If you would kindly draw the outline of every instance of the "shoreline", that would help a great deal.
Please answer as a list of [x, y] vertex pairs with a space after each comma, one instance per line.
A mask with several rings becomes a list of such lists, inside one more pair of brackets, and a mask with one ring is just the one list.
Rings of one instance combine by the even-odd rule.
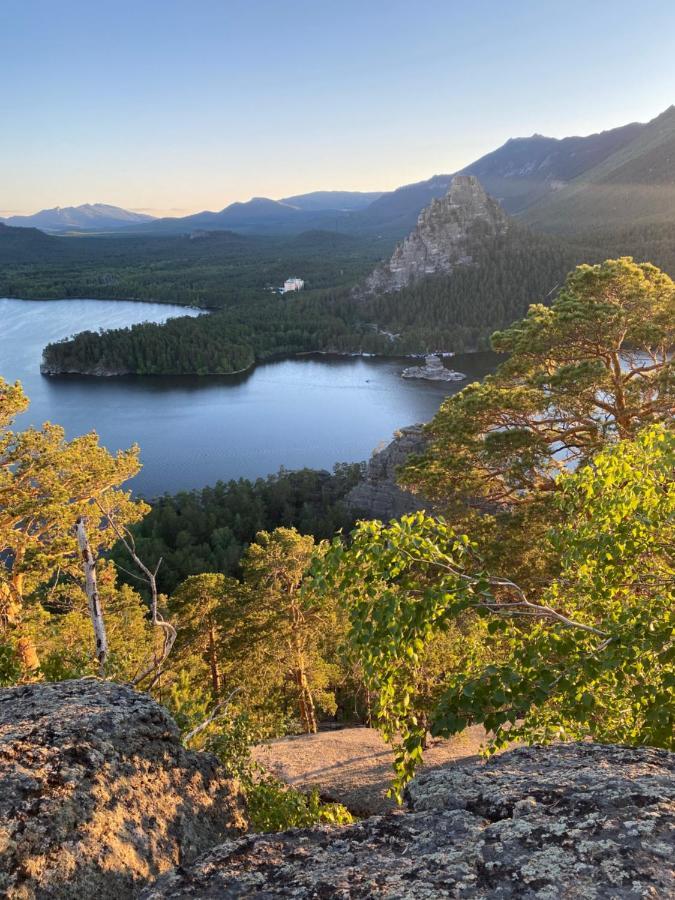
[[90, 302], [101, 302], [151, 304], [166, 306], [172, 306], [177, 308], [193, 310], [204, 314], [218, 311], [225, 307], [196, 306], [176, 303], [175, 301], [166, 301], [154, 299], [131, 298], [91, 297], [61, 297], [57, 298], [45, 297], [17, 297], [1, 296], [0, 300], [6, 300], [33, 303], [64, 303], [83, 301]]
[[[205, 378], [222, 377], [226, 378], [252, 372], [259, 366], [277, 362], [315, 356], [332, 357], [338, 359], [385, 359], [406, 361], [416, 359], [423, 359], [429, 354], [423, 353], [395, 354], [380, 354], [369, 352], [321, 350], [311, 350], [277, 355], [263, 359], [255, 360], [247, 367], [229, 372], [184, 372], [142, 373], [130, 371], [120, 372], [98, 371], [86, 371], [73, 369], [54, 371], [45, 371], [41, 362], [40, 367], [40, 374], [47, 377], [75, 376], [97, 378], [135, 377], [144, 378], [150, 377], [161, 378]], [[452, 351], [444, 351], [434, 354], [446, 358], [450, 358], [458, 355]], [[487, 351], [473, 349], [462, 351], [462, 355], [471, 355]]]

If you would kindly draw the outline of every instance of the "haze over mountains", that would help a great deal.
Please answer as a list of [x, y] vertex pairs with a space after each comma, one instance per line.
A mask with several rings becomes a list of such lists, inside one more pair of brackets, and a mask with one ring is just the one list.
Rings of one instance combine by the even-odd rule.
[[550, 138], [538, 134], [512, 139], [456, 173], [443, 174], [378, 195], [322, 192], [275, 201], [264, 198], [233, 204], [218, 213], [201, 213], [182, 219], [160, 220], [141, 226], [142, 231], [167, 230], [176, 233], [192, 228], [227, 228], [244, 233], [293, 232], [316, 228], [356, 233], [382, 232], [399, 238], [413, 228], [422, 209], [447, 193], [454, 174], [476, 175], [486, 192], [497, 199], [506, 211], [538, 229], [566, 233], [582, 229], [675, 221], [675, 105], [648, 123], [633, 123], [585, 137]]
[[[475, 175], [489, 194], [497, 199], [508, 213], [521, 217], [528, 224], [543, 230], [567, 232], [599, 225], [606, 228], [636, 222], [646, 223], [675, 220], [675, 105], [646, 124], [635, 123], [585, 137], [551, 138], [536, 134], [530, 137], [513, 139], [461, 170], [458, 174]], [[371, 226], [395, 223], [405, 230], [412, 228], [419, 213], [432, 199], [445, 196], [454, 175], [436, 175], [425, 181], [402, 187], [381, 197], [370, 205], [363, 215]]]
[[[364, 209], [383, 192], [331, 191], [317, 191], [276, 200], [257, 196], [246, 202], [235, 202], [219, 212], [206, 211], [185, 217], [158, 219], [152, 216], [101, 203], [42, 210], [34, 214], [8, 217], [0, 221], [14, 227], [31, 227], [53, 232], [76, 231], [109, 231], [132, 227], [134, 231], [140, 230], [180, 234], [196, 229], [216, 230], [227, 229], [246, 231], [277, 231], [288, 223], [309, 223], [317, 213], [342, 215]], [[139, 230], [139, 224], [147, 227]], [[291, 229], [299, 232], [304, 228]]]
[[538, 134], [513, 139], [462, 169], [459, 173], [443, 174], [387, 192], [318, 191], [275, 200], [263, 197], [234, 203], [217, 212], [206, 211], [184, 217], [158, 219], [103, 204], [45, 210], [30, 216], [14, 216], [4, 220], [8, 225], [37, 227], [48, 231], [93, 230], [167, 234], [188, 234], [195, 231], [230, 230], [245, 234], [295, 234], [315, 228], [356, 234], [381, 233], [397, 239], [412, 230], [422, 209], [447, 193], [454, 174], [475, 175], [485, 190], [499, 201], [504, 210], [537, 230], [567, 233], [583, 230], [675, 221], [675, 105], [646, 124], [634, 123], [585, 137], [550, 138]]
[[101, 203], [96, 203], [70, 207], [58, 207], [43, 210], [31, 215], [16, 215], [0, 220], [11, 226], [18, 227], [33, 227], [48, 231], [93, 230], [106, 230], [153, 221], [152, 216]]

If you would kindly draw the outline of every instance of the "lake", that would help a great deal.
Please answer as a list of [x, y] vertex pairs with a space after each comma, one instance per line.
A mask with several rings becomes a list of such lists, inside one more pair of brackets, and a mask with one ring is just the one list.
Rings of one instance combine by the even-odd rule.
[[198, 313], [166, 304], [89, 300], [36, 301], [0, 299], [0, 375], [9, 381], [20, 379], [31, 401], [30, 409], [17, 420], [17, 426], [39, 425], [47, 420], [63, 425], [69, 438], [95, 429], [109, 451], [140, 444], [143, 469], [133, 482], [134, 492], [149, 497], [240, 477], [253, 478], [277, 472], [280, 467], [332, 469], [334, 463], [366, 460], [377, 446], [388, 442], [396, 428], [430, 419], [444, 397], [495, 369], [495, 356], [489, 353], [456, 356], [452, 366], [469, 375], [467, 381], [434, 383], [400, 378], [406, 360], [348, 357], [306, 356], [262, 364], [246, 375], [201, 377], [129, 376], [111, 379], [75, 376], [42, 376], [38, 370], [44, 345], [82, 330], [125, 326], [143, 321], [161, 322], [173, 316]]

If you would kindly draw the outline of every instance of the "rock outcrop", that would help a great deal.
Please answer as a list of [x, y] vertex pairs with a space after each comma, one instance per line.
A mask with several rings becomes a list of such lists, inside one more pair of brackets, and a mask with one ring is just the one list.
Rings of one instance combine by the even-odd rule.
[[407, 367], [401, 373], [404, 378], [431, 380], [438, 381], [459, 381], [467, 379], [464, 374], [454, 370], [446, 368], [440, 356], [432, 354], [426, 356], [424, 365]]
[[430, 504], [422, 497], [404, 490], [397, 484], [396, 477], [397, 470], [411, 455], [423, 453], [427, 445], [427, 440], [421, 424], [401, 428], [396, 432], [393, 440], [381, 450], [376, 450], [367, 465], [365, 477], [347, 493], [344, 502], [348, 508], [367, 517], [380, 519], [385, 521], [425, 508], [430, 508]]
[[496, 201], [485, 192], [475, 176], [455, 175], [447, 194], [439, 199], [434, 199], [420, 214], [415, 228], [407, 238], [398, 244], [390, 260], [376, 268], [367, 278], [361, 292], [367, 295], [398, 291], [418, 280], [432, 275], [449, 274], [458, 266], [472, 264], [472, 245], [479, 240], [504, 234], [510, 226], [510, 220]]
[[375, 817], [345, 828], [326, 827], [268, 835], [256, 835], [230, 841], [202, 856], [197, 862], [166, 875], [141, 895], [144, 900], [186, 900], [190, 898], [338, 898], [425, 898], [463, 898], [540, 900], [665, 898], [675, 896], [672, 862], [674, 855], [675, 755], [664, 751], [571, 743], [547, 748], [521, 748], [494, 758], [489, 762], [450, 767], [418, 777], [407, 792], [411, 811]]
[[184, 864], [228, 836], [239, 833], [243, 822], [237, 791], [214, 756], [186, 751], [180, 742], [178, 729], [168, 713], [148, 696], [121, 685], [93, 680], [81, 680], [25, 686], [0, 690], [0, 896], [18, 900], [44, 898], [70, 900], [123, 900], [137, 895], [140, 887], [175, 865]]

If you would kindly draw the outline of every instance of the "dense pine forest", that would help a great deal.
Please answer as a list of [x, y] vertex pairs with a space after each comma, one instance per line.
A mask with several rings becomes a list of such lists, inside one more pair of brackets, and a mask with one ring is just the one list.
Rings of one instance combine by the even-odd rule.
[[44, 354], [45, 370], [102, 373], [176, 374], [225, 374], [248, 368], [257, 362], [279, 355], [314, 351], [400, 355], [438, 350], [459, 351], [486, 348], [493, 328], [505, 326], [524, 313], [531, 302], [551, 299], [555, 287], [561, 284], [566, 272], [577, 262], [580, 252], [555, 239], [533, 235], [524, 229], [513, 228], [507, 235], [475, 244], [473, 264], [459, 267], [449, 276], [430, 277], [398, 293], [365, 299], [347, 289], [309, 292], [303, 295], [257, 299], [206, 317], [172, 320], [163, 325], [147, 324], [99, 333], [85, 332], [70, 340], [48, 346]]
[[[675, 226], [651, 226], [585, 234], [568, 239], [537, 234], [514, 224], [505, 235], [478, 240], [472, 248], [472, 264], [457, 267], [451, 274], [425, 278], [398, 292], [365, 298], [347, 284], [372, 265], [372, 255], [382, 249], [376, 242], [363, 245], [354, 239], [319, 232], [284, 242], [310, 262], [297, 269], [316, 273], [303, 294], [280, 296], [261, 289], [262, 280], [290, 271], [292, 255], [259, 272], [260, 256], [235, 262], [241, 241], [250, 253], [249, 238], [212, 234], [203, 240], [214, 247], [228, 246], [236, 275], [211, 295], [197, 281], [183, 297], [202, 304], [207, 297], [227, 307], [206, 317], [174, 319], [162, 325], [146, 324], [99, 333], [86, 332], [44, 349], [45, 372], [80, 372], [94, 374], [226, 374], [242, 371], [265, 359], [303, 352], [368, 353], [397, 356], [438, 351], [461, 352], [487, 348], [492, 330], [504, 327], [525, 313], [531, 302], [551, 303], [567, 272], [581, 261], [596, 262], [612, 254], [656, 259], [666, 272], [675, 272]], [[205, 274], [200, 265], [182, 271], [170, 297], [160, 284], [174, 277], [173, 267], [154, 266], [145, 289], [162, 299], [176, 299], [185, 280]], [[222, 269], [214, 266], [209, 277], [225, 278]], [[99, 283], [100, 296], [107, 292]]]
[[208, 308], [216, 308], [265, 297], [270, 286], [280, 286], [288, 276], [302, 273], [308, 290], [353, 284], [382, 256], [390, 252], [393, 241], [375, 237], [357, 237], [326, 231], [314, 231], [291, 237], [246, 237], [228, 231], [194, 232], [190, 235], [164, 237], [152, 235], [59, 237], [45, 234], [35, 229], [13, 228], [0, 224], [0, 296], [35, 299], [88, 298], [97, 299], [148, 300]]
[[[355, 514], [344, 505], [344, 497], [364, 473], [361, 464], [338, 464], [332, 473], [307, 469], [281, 472], [263, 479], [223, 482], [198, 490], [163, 496], [154, 501], [146, 517], [132, 528], [137, 550], [145, 558], [162, 558], [162, 588], [170, 593], [188, 576], [209, 572], [219, 572], [229, 575], [241, 575], [241, 557], [258, 532], [282, 526], [293, 527], [320, 540], [329, 538], [341, 529], [348, 530], [355, 524]], [[131, 566], [130, 556], [122, 545], [117, 545], [112, 557], [127, 571]], [[129, 584], [134, 586], [134, 580], [126, 576]]]

